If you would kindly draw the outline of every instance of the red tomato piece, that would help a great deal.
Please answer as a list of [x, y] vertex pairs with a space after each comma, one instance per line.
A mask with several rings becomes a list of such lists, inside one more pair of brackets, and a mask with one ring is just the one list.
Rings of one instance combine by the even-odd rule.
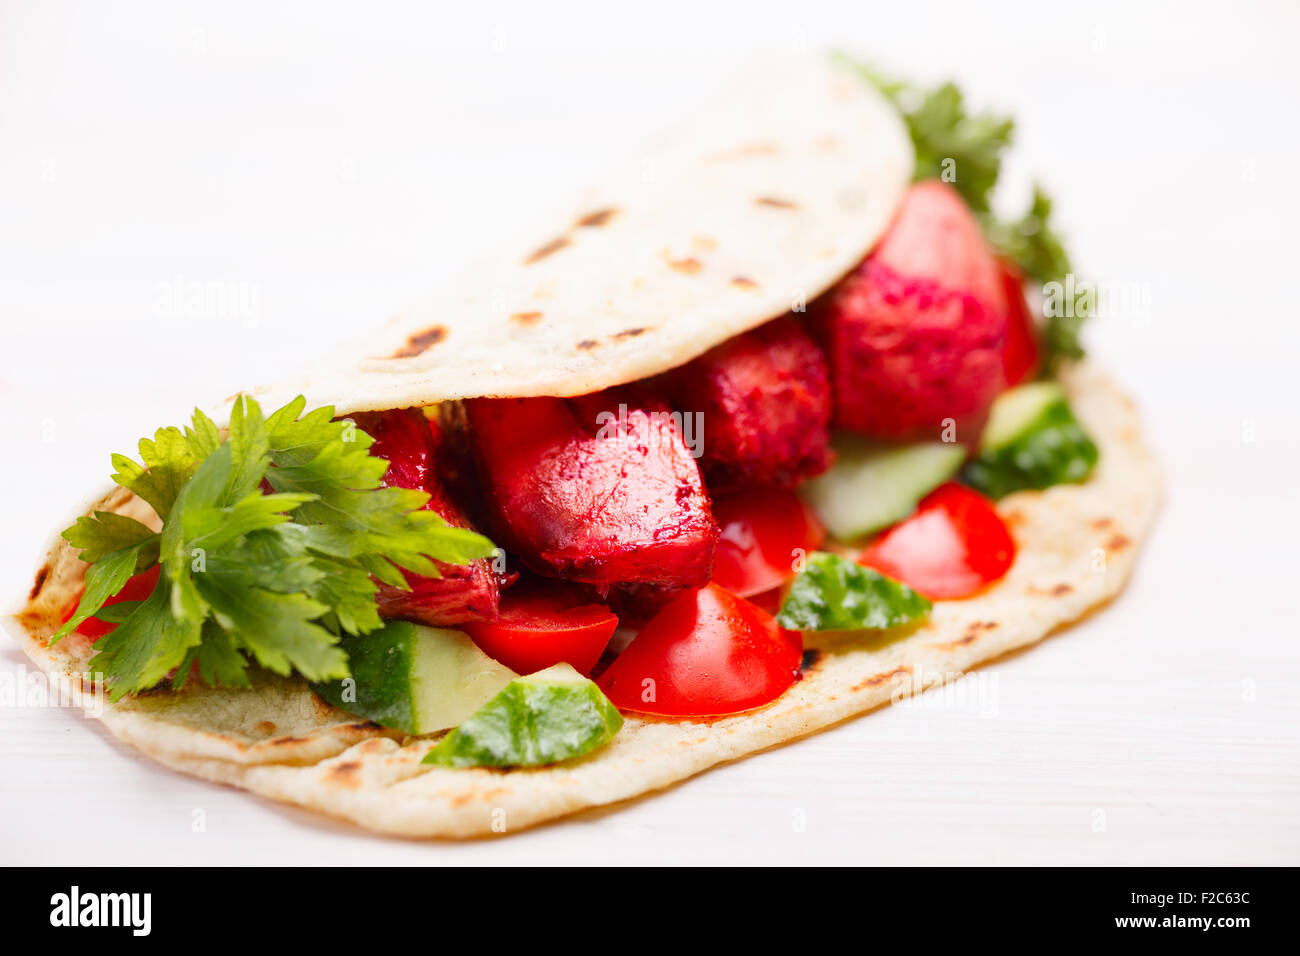
[[778, 587], [794, 576], [793, 566], [797, 557], [817, 549], [825, 538], [825, 531], [811, 511], [798, 495], [791, 491], [779, 489], [756, 489], [731, 494], [714, 500], [713, 513], [721, 529], [714, 561], [713, 582], [735, 594], [747, 598]]
[[1007, 386], [1012, 387], [1034, 376], [1040, 364], [1040, 351], [1037, 328], [1024, 291], [1024, 276], [1014, 264], [1005, 259], [998, 258], [997, 262], [1004, 293], [1008, 306], [1008, 319], [1007, 334], [1003, 352], [1003, 363]]
[[916, 513], [885, 532], [863, 552], [858, 562], [905, 583], [931, 599], [953, 599], [971, 596], [1003, 576], [1015, 559], [1015, 545], [1010, 533], [990, 501], [971, 489], [950, 481], [922, 500]]
[[[156, 586], [160, 573], [160, 565], [156, 565], [131, 577], [119, 592], [105, 601], [103, 606], [109, 606], [125, 601], [140, 601], [150, 596]], [[117, 624], [102, 621], [93, 616], [83, 621], [75, 630], [79, 633], [95, 641], [114, 630]], [[63, 621], [70, 619], [77, 609], [75, 604], [68, 608], [63, 617]]]
[[772, 616], [712, 582], [701, 589], [686, 591], [663, 608], [646, 626], [600, 677], [598, 684], [611, 701], [621, 709], [665, 716], [698, 717], [738, 713], [758, 708], [778, 698], [797, 678], [802, 656], [802, 635], [782, 629]]
[[509, 591], [502, 595], [498, 618], [490, 622], [469, 622], [460, 626], [484, 652], [519, 674], [529, 674], [566, 661], [585, 676], [590, 674], [617, 627], [618, 619], [605, 605], [583, 602], [583, 596], [557, 582], [543, 586]]

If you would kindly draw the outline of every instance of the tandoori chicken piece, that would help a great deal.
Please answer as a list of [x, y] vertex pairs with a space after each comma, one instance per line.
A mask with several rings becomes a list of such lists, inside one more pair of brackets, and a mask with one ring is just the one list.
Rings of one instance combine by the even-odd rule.
[[[435, 626], [447, 626], [471, 621], [496, 620], [500, 591], [499, 579], [490, 559], [478, 559], [465, 566], [438, 563], [441, 579], [402, 571], [410, 591], [382, 583], [376, 597], [380, 614], [387, 618], [399, 618]], [[383, 480], [385, 485], [428, 491], [431, 499], [425, 504], [454, 526], [470, 527], [464, 513], [449, 496], [438, 467], [442, 439], [437, 424], [428, 420], [420, 409], [408, 408], [350, 415], [359, 428], [375, 439], [370, 454], [390, 461]]]
[[940, 181], [926, 181], [911, 187], [896, 220], [871, 256], [817, 305], [813, 322], [830, 361], [836, 425], [877, 439], [941, 439], [950, 420], [958, 425], [958, 441], [978, 437], [978, 425], [995, 396], [1006, 386], [1002, 354], [1007, 332], [1007, 306], [996, 263], [979, 227], [958, 192]]
[[703, 437], [701, 465], [712, 494], [760, 484], [788, 488], [826, 469], [831, 460], [829, 427], [832, 405], [827, 361], [818, 346], [796, 321], [786, 316], [731, 339], [665, 376], [663, 380], [675, 406], [685, 417], [698, 412]]
[[465, 403], [465, 415], [494, 539], [539, 574], [593, 584], [604, 594], [615, 588], [647, 585], [668, 588], [700, 586], [709, 580], [718, 531], [697, 463], [689, 452], [666, 404], [642, 388], [624, 387], [576, 398], [473, 399]]

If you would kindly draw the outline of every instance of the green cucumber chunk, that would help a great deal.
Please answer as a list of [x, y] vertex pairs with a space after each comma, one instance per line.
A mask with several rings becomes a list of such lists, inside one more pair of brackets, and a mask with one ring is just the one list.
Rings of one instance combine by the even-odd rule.
[[1082, 482], [1091, 474], [1099, 455], [1097, 447], [1074, 416], [1065, 393], [1058, 383], [1044, 382], [1024, 385], [1008, 390], [995, 400], [976, 455], [965, 467], [962, 477], [965, 482], [995, 500], [1015, 491], [1046, 488], [1057, 484]]
[[815, 552], [808, 557], [803, 570], [795, 578], [777, 616], [778, 623], [787, 629], [805, 631], [883, 630], [908, 625], [927, 617], [933, 603], [909, 586], [833, 553]]
[[433, 628], [402, 621], [388, 621], [381, 629], [362, 635], [344, 637], [340, 644], [348, 655], [352, 677], [343, 680], [311, 685], [317, 694], [333, 705], [378, 723], [413, 734], [427, 734], [454, 727], [485, 704], [518, 675], [483, 653], [463, 631]]
[[922, 498], [956, 473], [967, 454], [966, 448], [959, 444], [936, 442], [897, 446], [880, 445], [841, 435], [835, 442], [837, 461], [827, 472], [805, 483], [802, 490], [806, 500], [832, 535], [842, 541], [849, 542], [887, 527], [910, 515]]
[[426, 755], [423, 762], [446, 766], [528, 767], [552, 764], [586, 754], [607, 743], [623, 725], [622, 716], [596, 685], [565, 662], [510, 682], [504, 689], [450, 733]]

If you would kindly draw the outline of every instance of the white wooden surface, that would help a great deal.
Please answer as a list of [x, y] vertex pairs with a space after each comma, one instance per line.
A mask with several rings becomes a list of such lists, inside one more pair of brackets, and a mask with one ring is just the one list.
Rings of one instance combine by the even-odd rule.
[[[0, 10], [0, 400], [4, 409], [2, 582], [10, 598], [25, 588], [45, 536], [108, 469], [107, 454], [194, 405], [274, 375], [348, 329], [382, 316], [614, 151], [624, 151], [748, 51], [852, 47], [921, 79], [957, 75], [977, 101], [1014, 110], [1023, 128], [1004, 197], [1016, 204], [1034, 173], [1055, 190], [1081, 272], [1138, 289], [1148, 300], [1095, 323], [1091, 345], [1136, 392], [1168, 471], [1168, 502], [1129, 592], [1081, 625], [982, 671], [960, 692], [878, 712], [818, 736], [709, 773], [652, 798], [498, 841], [428, 846], [386, 840], [157, 768], [69, 710], [0, 705], [0, 862], [120, 863], [866, 862], [871, 863], [1300, 863], [1299, 434], [1295, 367], [1300, 337], [1292, 301], [1300, 144], [1293, 113], [1300, 77], [1292, 49], [1300, 13], [1284, 3], [1015, 5], [997, 17], [962, 4], [799, 4], [797, 21], [756, 6], [744, 17], [696, 3], [662, 3], [626, 20], [611, 5], [349, 13], [326, 6], [6, 3]], [[249, 308], [207, 301], [168, 312], [166, 294], [188, 282], [225, 283]], [[0, 677], [13, 682], [24, 661], [9, 642], [0, 643]]]

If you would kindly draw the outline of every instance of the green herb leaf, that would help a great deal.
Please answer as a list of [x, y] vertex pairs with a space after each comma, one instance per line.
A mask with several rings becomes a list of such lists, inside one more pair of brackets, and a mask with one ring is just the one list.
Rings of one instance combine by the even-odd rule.
[[96, 562], [111, 552], [136, 545], [157, 537], [156, 533], [135, 519], [112, 512], [96, 511], [92, 516], [81, 516], [73, 526], [64, 531], [62, 535], [73, 546], [82, 549], [79, 558], [88, 563]]
[[160, 534], [131, 519], [103, 512], [81, 519], [64, 533], [88, 562], [85, 591], [75, 614], [54, 636], [59, 639], [102, 608], [134, 573], [161, 564], [159, 583], [146, 601], [124, 603], [106, 614], [119, 626], [99, 643], [91, 667], [102, 672], [115, 698], [152, 687], [176, 669], [173, 686], [183, 687], [195, 665], [206, 683], [247, 687], [249, 660], [283, 675], [295, 670], [314, 682], [348, 677], [347, 656], [339, 646], [340, 634], [363, 634], [381, 626], [373, 577], [407, 587], [401, 569], [436, 576], [436, 561], [462, 564], [494, 553], [492, 542], [470, 530], [452, 527], [425, 506], [427, 493], [379, 487], [388, 463], [369, 454], [373, 441], [350, 422], [334, 422], [331, 407], [305, 413], [301, 396], [266, 419], [256, 401], [242, 396], [235, 404], [226, 440], [209, 417], [196, 410], [189, 428], [164, 428], [140, 443], [141, 462], [115, 454], [116, 480], [151, 505], [163, 520]]
[[974, 212], [989, 210], [989, 194], [998, 180], [1002, 153], [1012, 142], [1015, 124], [1011, 118], [987, 112], [972, 115], [967, 112], [961, 90], [950, 82], [928, 90], [883, 75], [870, 66], [839, 53], [836, 58], [878, 89], [893, 102], [907, 124], [916, 155], [914, 180], [940, 179], [954, 186]]
[[96, 643], [96, 654], [89, 664], [90, 673], [104, 675], [112, 700], [116, 701], [129, 692], [154, 686], [185, 660], [189, 650], [200, 643], [202, 619], [174, 616], [164, 582], [160, 580], [153, 592], [115, 629]]
[[815, 552], [807, 558], [804, 569], [796, 576], [777, 616], [777, 620], [784, 628], [803, 631], [873, 630], [894, 628], [913, 623], [927, 616], [932, 606], [929, 600], [902, 583], [830, 552]]
[[[1010, 222], [1000, 222], [990, 216], [983, 217], [985, 231], [990, 242], [999, 253], [1014, 261], [1027, 278], [1042, 284], [1059, 283], [1063, 290], [1066, 286], [1066, 277], [1073, 273], [1071, 261], [1062, 241], [1051, 225], [1052, 201], [1037, 184], [1029, 210], [1020, 219]], [[1080, 340], [1081, 326], [1091, 312], [1092, 301], [1086, 294], [1087, 285], [1083, 285], [1074, 294], [1073, 309], [1054, 308], [1047, 317], [1043, 331], [1045, 367], [1052, 370], [1063, 358], [1078, 359], [1085, 355]]]
[[88, 618], [95, 615], [109, 598], [117, 594], [136, 571], [138, 558], [148, 541], [143, 541], [134, 545], [111, 552], [101, 557], [87, 568], [85, 575], [84, 591], [74, 614], [50, 638], [51, 645], [62, 639]]

